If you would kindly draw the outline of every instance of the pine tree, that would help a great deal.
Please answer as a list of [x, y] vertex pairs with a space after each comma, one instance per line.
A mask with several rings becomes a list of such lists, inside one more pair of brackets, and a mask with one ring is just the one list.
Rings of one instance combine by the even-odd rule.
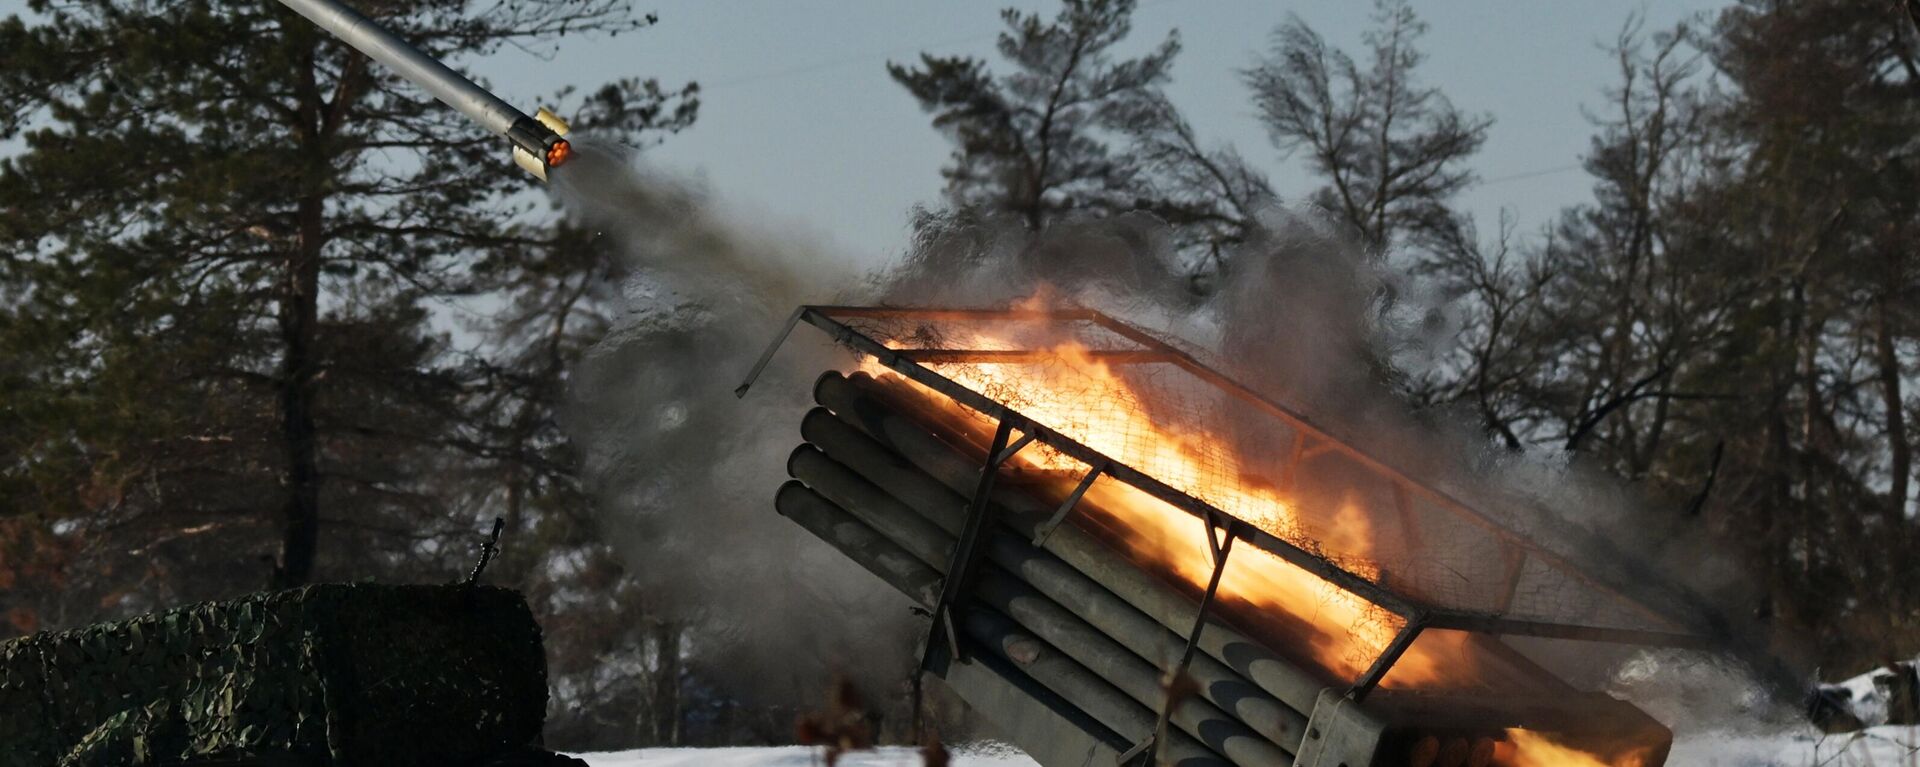
[[1755, 1], [1723, 12], [1705, 47], [1730, 89], [1717, 121], [1728, 156], [1722, 176], [1698, 196], [1724, 278], [1743, 289], [1737, 309], [1727, 318], [1736, 335], [1713, 352], [1712, 380], [1740, 396], [1713, 414], [1728, 443], [1721, 483], [1706, 511], [1712, 522], [1732, 531], [1766, 576], [1763, 613], [1772, 617], [1783, 636], [1816, 637], [1822, 662], [1858, 666], [1912, 651], [1920, 593], [1913, 590], [1913, 436], [1909, 426], [1920, 403], [1913, 395], [1913, 343], [1920, 334], [1920, 260], [1914, 257], [1920, 237], [1920, 154], [1920, 36], [1898, 4], [1808, 0], [1792, 3]]
[[[505, 144], [278, 4], [198, 0], [133, 4], [87, 0], [61, 4], [37, 1], [0, 27], [0, 135], [24, 139], [25, 149], [0, 164], [0, 292], [14, 300], [0, 314], [0, 358], [14, 362], [5, 378], [7, 438], [0, 445], [0, 507], [72, 554], [65, 590], [0, 585], [0, 600], [41, 610], [71, 609], [62, 622], [275, 584], [387, 574], [467, 556], [473, 521], [453, 512], [448, 478], [489, 462], [538, 463], [490, 427], [476, 427], [474, 408], [496, 394], [514, 360], [506, 350], [467, 348], [444, 315], [519, 285], [579, 239], [544, 220], [530, 182], [506, 163]], [[456, 63], [512, 46], [545, 47], [567, 33], [616, 35], [653, 24], [616, 0], [492, 4], [393, 2], [362, 8], [431, 54]], [[575, 128], [633, 142], [692, 122], [695, 92], [628, 78], [579, 98]], [[540, 365], [525, 375], [552, 378]]]
[[1139, 163], [1112, 150], [1128, 120], [1146, 110], [1166, 79], [1180, 43], [1172, 33], [1143, 57], [1115, 61], [1109, 51], [1130, 34], [1134, 0], [1067, 0], [1053, 21], [1008, 8], [1001, 14], [1008, 28], [998, 37], [998, 51], [1014, 68], [1007, 74], [995, 75], [984, 60], [966, 56], [942, 57], [923, 54], [918, 68], [889, 63], [889, 73], [935, 116], [934, 125], [947, 132], [956, 145], [944, 173], [950, 198], [959, 208], [1014, 215], [1031, 230], [1039, 231], [1065, 212], [1119, 213], [1131, 208], [1143, 189]]

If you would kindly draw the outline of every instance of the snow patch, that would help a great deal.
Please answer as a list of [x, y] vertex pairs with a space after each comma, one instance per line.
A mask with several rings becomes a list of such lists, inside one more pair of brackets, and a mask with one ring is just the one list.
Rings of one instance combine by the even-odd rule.
[[[1755, 735], [1724, 733], [1703, 734], [1676, 741], [1667, 764], [1671, 767], [1811, 767], [1816, 765], [1893, 767], [1920, 764], [1920, 734], [1910, 727], [1886, 726], [1843, 735]], [[656, 748], [616, 752], [574, 754], [593, 767], [822, 767], [825, 763], [819, 748], [787, 746], [780, 747]], [[999, 744], [983, 744], [956, 748], [953, 767], [1038, 767], [1037, 763], [1014, 748]], [[888, 747], [845, 755], [839, 763], [848, 767], [919, 767], [923, 764], [914, 748]]]
[[[820, 748], [801, 746], [776, 747], [676, 748], [655, 748], [616, 752], [574, 754], [594, 767], [819, 767], [826, 764]], [[1037, 763], [1014, 748], [1000, 744], [978, 744], [955, 747], [951, 764], [955, 767], [1038, 767]], [[847, 767], [919, 767], [923, 763], [916, 749], [905, 747], [883, 747], [874, 750], [848, 753], [838, 763]]]
[[[1666, 765], [1675, 767], [1920, 767], [1920, 726], [1879, 724], [1888, 719], [1886, 670], [1877, 670], [1837, 683], [1822, 686], [1843, 711], [1872, 726], [1856, 732], [1823, 734], [1808, 725], [1786, 732], [1751, 732], [1711, 731], [1690, 733], [1677, 737]], [[785, 746], [781, 747], [661, 748], [576, 755], [594, 767], [821, 767], [826, 763], [819, 747]], [[1037, 763], [1010, 745], [988, 742], [954, 747], [953, 767], [1038, 767]], [[918, 767], [923, 764], [915, 748], [885, 747], [870, 751], [850, 753], [839, 762], [847, 767]]]
[[1752, 735], [1720, 733], [1707, 734], [1676, 740], [1667, 763], [1672, 767], [1907, 767], [1920, 763], [1920, 737], [1911, 726], [1883, 726], [1846, 734]]

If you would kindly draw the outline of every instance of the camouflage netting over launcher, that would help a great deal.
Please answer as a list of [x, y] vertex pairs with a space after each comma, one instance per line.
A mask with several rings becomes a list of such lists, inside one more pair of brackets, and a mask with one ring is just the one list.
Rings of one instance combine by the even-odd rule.
[[186, 763], [240, 757], [284, 757], [288, 765], [458, 765], [537, 741], [545, 718], [546, 678], [540, 630], [519, 593], [492, 587], [357, 585], [323, 585], [196, 605], [116, 623], [21, 638], [0, 646], [0, 764], [12, 767], [81, 767]]

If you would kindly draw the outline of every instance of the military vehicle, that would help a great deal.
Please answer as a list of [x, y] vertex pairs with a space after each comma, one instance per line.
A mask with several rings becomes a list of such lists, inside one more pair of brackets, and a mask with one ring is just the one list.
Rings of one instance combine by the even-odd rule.
[[547, 702], [546, 666], [540, 629], [522, 596], [512, 590], [464, 583], [449, 585], [332, 584], [256, 594], [233, 600], [198, 604], [112, 623], [23, 637], [0, 644], [0, 764], [9, 767], [144, 767], [148, 765], [227, 767], [584, 767], [584, 763], [539, 747]]

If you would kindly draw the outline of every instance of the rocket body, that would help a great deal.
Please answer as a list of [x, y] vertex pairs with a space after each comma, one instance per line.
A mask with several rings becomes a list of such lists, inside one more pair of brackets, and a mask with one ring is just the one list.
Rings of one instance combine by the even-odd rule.
[[547, 170], [566, 162], [572, 149], [562, 136], [568, 131], [564, 122], [543, 108], [538, 118], [529, 116], [444, 64], [394, 35], [391, 31], [337, 0], [279, 0], [352, 47], [387, 66], [491, 132], [509, 138], [516, 162], [544, 181]]

